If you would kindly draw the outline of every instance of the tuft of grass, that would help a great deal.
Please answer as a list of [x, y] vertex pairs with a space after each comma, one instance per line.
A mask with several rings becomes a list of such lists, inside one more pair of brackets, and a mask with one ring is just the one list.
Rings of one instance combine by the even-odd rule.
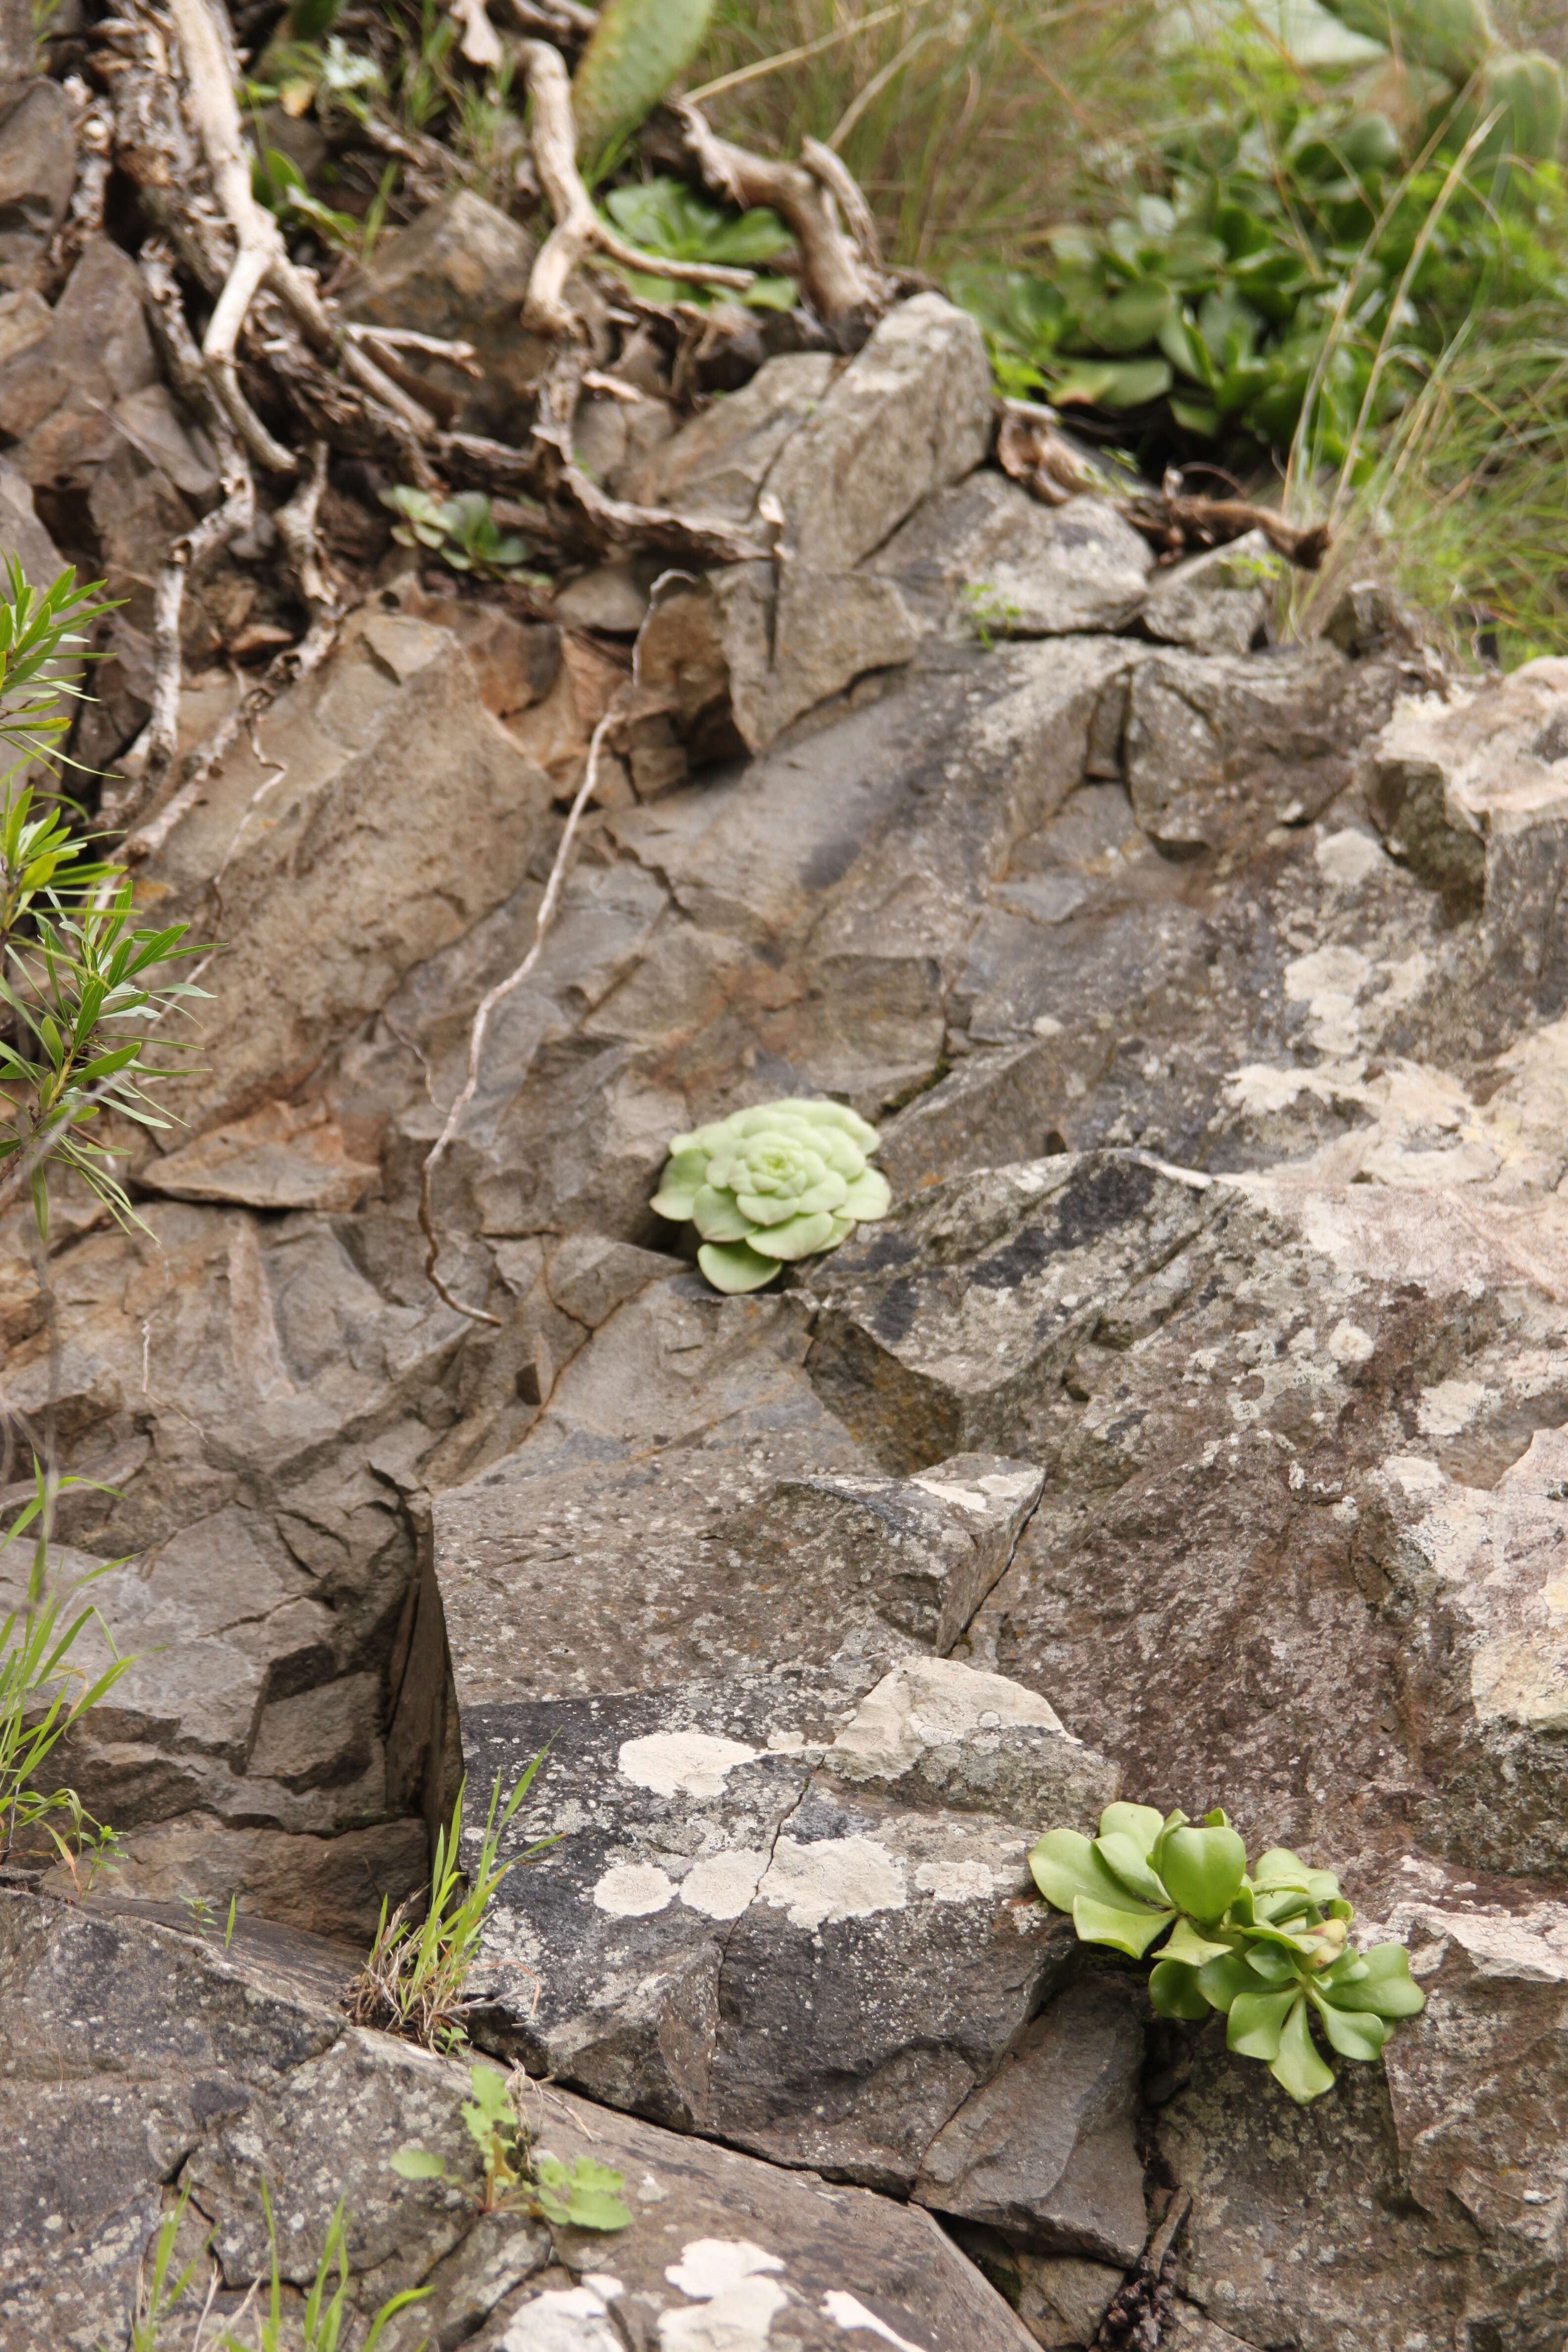
[[518, 1862], [527, 1862], [556, 1841], [546, 1840], [506, 1862], [498, 1860], [501, 1839], [514, 1819], [544, 1759], [543, 1749], [533, 1758], [502, 1806], [499, 1779], [495, 1780], [476, 1866], [465, 1874], [459, 1858], [465, 1780], [459, 1787], [449, 1826], [438, 1832], [428, 1895], [410, 1896], [389, 1916], [384, 1898], [373, 1948], [344, 2003], [354, 2022], [407, 2038], [433, 2050], [451, 2053], [468, 2041], [464, 2017], [468, 1979], [479, 1952], [485, 1918], [497, 1887]]
[[1062, 218], [1102, 199], [1097, 183], [1126, 167], [1135, 173], [1158, 84], [1146, 69], [1155, 0], [973, 0], [963, 7], [935, 0], [719, 0], [709, 41], [687, 81], [694, 89], [796, 51], [794, 61], [716, 92], [705, 108], [718, 130], [763, 151], [795, 156], [805, 134], [834, 147], [868, 196], [889, 258], [903, 266], [939, 273], [955, 261], [1016, 261], [1040, 248]]

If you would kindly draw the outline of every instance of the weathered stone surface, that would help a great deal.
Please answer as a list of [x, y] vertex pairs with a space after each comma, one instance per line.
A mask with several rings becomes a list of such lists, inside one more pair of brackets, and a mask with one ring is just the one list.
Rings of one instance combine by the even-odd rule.
[[678, 434], [656, 453], [639, 483], [647, 494], [689, 511], [765, 524], [781, 534], [777, 562], [742, 565], [661, 602], [643, 641], [642, 676], [652, 688], [674, 694], [698, 755], [721, 756], [741, 745], [756, 752], [797, 718], [865, 673], [907, 662], [921, 634], [893, 579], [860, 567], [926, 496], [963, 478], [984, 457], [990, 424], [987, 372], [978, 331], [970, 319], [931, 293], [890, 311], [857, 358], [837, 371], [820, 354], [793, 354], [769, 362], [742, 392]]
[[999, 2072], [973, 2092], [927, 2149], [913, 2193], [916, 2200], [955, 2217], [993, 2227], [1024, 2245], [1085, 2252], [1127, 2267], [1136, 2261], [1147, 2233], [1142, 2164], [1131, 2130], [1143, 2054], [1142, 2036], [1124, 1984], [1089, 1979], [1062, 1993], [1015, 2046]]
[[1375, 721], [1376, 687], [1333, 648], [1321, 641], [1305, 648], [1279, 648], [1258, 663], [1229, 656], [1161, 654], [1141, 665], [1132, 680], [1126, 731], [1126, 777], [1137, 821], [1160, 847], [1177, 855], [1238, 845], [1275, 826], [1315, 820], [1352, 780], [1362, 737]]
[[1556, 898], [1568, 824], [1568, 664], [1543, 658], [1445, 703], [1431, 696], [1403, 702], [1379, 744], [1369, 805], [1400, 856], [1454, 907], [1484, 908], [1482, 935], [1489, 963], [1521, 984], [1543, 1017], [1559, 1015], [1568, 1002], [1568, 949], [1563, 939]]
[[1204, 654], [1244, 655], [1252, 647], [1265, 626], [1273, 592], [1287, 568], [1260, 531], [1254, 531], [1233, 542], [1187, 559], [1154, 574], [1142, 614], [1142, 626], [1157, 640], [1188, 646]]
[[[390, 2294], [424, 2284], [429, 2297], [394, 2321], [382, 2340], [401, 2352], [426, 2341], [525, 2349], [623, 2343], [609, 2309], [641, 2342], [762, 2344], [786, 2313], [793, 2340], [819, 2352], [866, 2327], [935, 2348], [958, 2341], [984, 2352], [1024, 2352], [1031, 2339], [1003, 2301], [921, 2212], [592, 2107], [559, 2089], [526, 2100], [525, 2116], [542, 2155], [592, 2158], [622, 2172], [633, 2221], [615, 2235], [550, 2230], [519, 2213], [479, 2214], [477, 2155], [458, 2114], [468, 2087], [464, 2066], [347, 2024], [337, 2003], [351, 1959], [315, 1940], [242, 1927], [232, 1948], [121, 1910], [103, 1916], [9, 1894], [0, 1897], [0, 2105], [5, 2124], [7, 2247], [0, 2284], [0, 2346], [12, 2352], [66, 2343], [124, 2347], [142, 2258], [176, 2193], [188, 2189], [204, 2221], [180, 2258], [198, 2255], [206, 2232], [218, 2269], [214, 2317], [231, 2320], [270, 2260], [261, 2189], [270, 2191], [288, 2320], [295, 2319], [341, 2196], [345, 2203], [352, 2309], [364, 2318]], [[390, 2157], [413, 2143], [444, 2157], [450, 2181], [407, 2183], [390, 2171]], [[181, 2342], [197, 2305], [187, 2301], [164, 2333]]]
[[121, 398], [154, 383], [158, 373], [143, 315], [139, 278], [132, 259], [106, 236], [89, 237], [52, 312], [32, 290], [0, 297], [0, 429], [16, 443], [10, 460], [33, 486], [72, 478], [109, 458], [121, 444], [110, 413]]
[[351, 1156], [342, 1129], [321, 1102], [301, 1108], [273, 1101], [235, 1123], [206, 1130], [195, 1141], [147, 1165], [142, 1180], [153, 1190], [174, 1198], [227, 1202], [258, 1209], [353, 1211], [379, 1179], [378, 1162]]
[[1142, 610], [1152, 558], [1146, 541], [1105, 500], [1083, 497], [1049, 509], [1000, 474], [983, 469], [955, 488], [931, 495], [871, 561], [871, 569], [896, 580], [907, 603], [927, 625], [952, 635], [1035, 636], [1124, 628]]
[[[464, 1714], [472, 1787], [506, 1786], [528, 1757], [551, 1741], [548, 1759], [514, 1832], [518, 1848], [573, 1825], [559, 1845], [504, 1882], [485, 1936], [489, 1990], [485, 2040], [611, 2103], [855, 2180], [908, 2189], [931, 2139], [1022, 2032], [1040, 1998], [1063, 1976], [1071, 1932], [1032, 1897], [1023, 1863], [1029, 1835], [993, 1815], [905, 1806], [834, 1778], [833, 1739], [869, 1677], [844, 1664], [826, 1673], [801, 1668], [592, 1703], [478, 1706]], [[1065, 2144], [1053, 2158], [1019, 2161], [1043, 2199], [1063, 2167]]]
[[268, 714], [266, 757], [283, 763], [281, 774], [238, 749], [204, 800], [175, 825], [156, 867], [159, 914], [214, 922], [213, 877], [222, 870], [222, 926], [226, 950], [203, 981], [214, 1002], [204, 1010], [205, 1069], [172, 1087], [171, 1099], [183, 1115], [210, 1125], [298, 1085], [335, 1044], [391, 998], [401, 978], [498, 906], [523, 880], [549, 802], [549, 783], [485, 709], [460, 649], [447, 633], [401, 616], [366, 612], [352, 620], [331, 661]]
[[826, 1770], [851, 1786], [874, 1788], [906, 1803], [987, 1811], [1019, 1822], [1094, 1820], [1118, 1792], [1118, 1776], [1105, 1760], [1064, 1729], [1048, 1702], [1025, 1687], [945, 1657], [906, 1657], [868, 1692], [823, 1758]]
[[70, 103], [57, 81], [40, 79], [31, 83], [0, 124], [0, 266], [24, 264], [40, 256], [62, 220], [69, 202], [76, 168]]

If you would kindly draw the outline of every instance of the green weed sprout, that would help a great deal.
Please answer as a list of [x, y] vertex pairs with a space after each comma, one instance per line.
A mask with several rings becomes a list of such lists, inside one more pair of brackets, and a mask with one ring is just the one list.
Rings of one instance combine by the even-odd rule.
[[399, 517], [392, 537], [401, 545], [427, 549], [454, 570], [510, 583], [537, 583], [540, 576], [528, 569], [531, 548], [521, 537], [502, 533], [495, 523], [489, 498], [483, 493], [466, 491], [443, 501], [407, 485], [380, 492], [381, 500]]
[[[465, 2128], [480, 2151], [485, 2173], [478, 2200], [481, 2212], [524, 2212], [561, 2226], [615, 2231], [628, 2225], [631, 2216], [621, 2198], [624, 2175], [588, 2158], [578, 2158], [571, 2168], [550, 2155], [534, 2159], [519, 2117], [508, 2076], [493, 2066], [476, 2063], [469, 2074], [471, 2097], [459, 2107]], [[416, 2147], [406, 2147], [391, 2157], [391, 2169], [407, 2180], [453, 2179], [441, 2155]]]
[[1219, 1809], [1194, 1825], [1183, 1812], [1116, 1802], [1103, 1811], [1096, 1839], [1062, 1828], [1043, 1835], [1028, 1858], [1036, 1883], [1047, 1903], [1071, 1914], [1079, 1938], [1141, 1958], [1159, 1948], [1149, 1985], [1153, 2006], [1164, 2016], [1197, 2021], [1217, 2010], [1227, 2017], [1227, 2046], [1234, 2053], [1263, 2060], [1291, 2098], [1303, 2105], [1331, 2087], [1336, 2078], [1312, 2040], [1314, 2022], [1337, 2055], [1363, 2063], [1377, 2060], [1397, 2019], [1419, 2013], [1426, 1998], [1411, 1978], [1405, 1947], [1394, 1941], [1359, 1952], [1348, 1939], [1353, 1912], [1332, 1872], [1312, 1868], [1285, 1847], [1268, 1850], [1249, 1874], [1244, 1843]]
[[613, 189], [605, 197], [604, 210], [616, 227], [642, 251], [670, 262], [668, 277], [624, 270], [627, 284], [645, 300], [665, 304], [682, 302], [704, 310], [723, 299], [756, 309], [790, 310], [798, 301], [799, 288], [793, 277], [762, 274], [743, 292], [725, 293], [682, 280], [679, 266], [684, 262], [756, 268], [795, 250], [794, 240], [779, 216], [765, 206], [728, 214], [708, 203], [677, 179], [657, 178]]
[[860, 1222], [880, 1219], [891, 1204], [887, 1179], [867, 1162], [880, 1142], [877, 1129], [852, 1110], [826, 1099], [786, 1098], [745, 1110], [675, 1138], [652, 1208], [673, 1222], [692, 1221], [702, 1238], [697, 1263], [713, 1287], [730, 1294], [755, 1291], [774, 1277], [783, 1264], [831, 1250]]
[[[557, 1841], [547, 1838], [505, 1863], [498, 1860], [500, 1843], [527, 1795], [546, 1752], [542, 1749], [529, 1764], [502, 1808], [500, 1779], [496, 1780], [475, 1866], [465, 1875], [458, 1854], [466, 1780], [459, 1786], [449, 1825], [438, 1833], [428, 1895], [411, 1896], [389, 1916], [384, 1898], [372, 1950], [346, 2003], [354, 2022], [405, 2036], [432, 2049], [449, 2053], [468, 2041], [463, 2019], [468, 1976], [478, 1956], [486, 1914], [498, 1885], [519, 1861], [527, 1862]], [[416, 1923], [413, 1915], [422, 1903], [425, 1916]]]

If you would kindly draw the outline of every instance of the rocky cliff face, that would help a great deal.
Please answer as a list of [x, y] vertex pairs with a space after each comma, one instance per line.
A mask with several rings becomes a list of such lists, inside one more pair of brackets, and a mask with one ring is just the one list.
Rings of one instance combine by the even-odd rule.
[[[289, 2279], [305, 2278], [341, 2192], [362, 2308], [416, 2282], [435, 2290], [383, 2343], [552, 2347], [826, 2346], [860, 2334], [922, 2351], [1160, 2340], [1181, 2352], [1557, 2352], [1568, 2326], [1568, 953], [1561, 931], [1568, 674], [1551, 662], [1484, 684], [1447, 681], [1375, 593], [1355, 591], [1310, 646], [1264, 641], [1266, 549], [1246, 544], [1164, 570], [1109, 500], [1042, 506], [992, 467], [984, 360], [971, 325], [930, 295], [897, 310], [857, 358], [788, 354], [677, 431], [609, 451], [611, 482], [697, 516], [784, 516], [777, 561], [663, 582], [613, 565], [575, 583], [576, 623], [552, 630], [391, 568], [337, 648], [169, 827], [141, 877], [146, 902], [224, 942], [183, 1118], [137, 1170], [143, 1234], [66, 1218], [50, 1265], [61, 1334], [53, 1410], [78, 1488], [61, 1505], [71, 1573], [127, 1553], [96, 1593], [132, 1667], [64, 1767], [127, 1840], [112, 1907], [6, 1894], [0, 1966], [9, 2162], [0, 2345], [125, 2344], [139, 2262], [172, 2181], [214, 2225], [226, 2296], [259, 2265], [258, 2180], [270, 2181]], [[1340, 1869], [1361, 1913], [1409, 1942], [1426, 2014], [1306, 2111], [1205, 2031], [1155, 2021], [1133, 1971], [1086, 1960], [1031, 1892], [1023, 1857], [1047, 1822], [1088, 1822], [1114, 1794], [1237, 1819]], [[416, 2137], [464, 2167], [458, 2069], [345, 2024], [346, 1948], [413, 1885], [466, 1769], [470, 1811], [550, 1743], [512, 1845], [560, 1841], [506, 1881], [487, 1931], [483, 2044], [540, 2075], [542, 2139], [623, 2167], [637, 2220], [614, 2242], [474, 2214], [459, 2189], [394, 2179], [384, 2158]], [[671, 1132], [786, 1092], [835, 1095], [882, 1125], [895, 1210], [772, 1294], [718, 1297], [647, 1207]], [[498, 1005], [432, 1195], [447, 1299], [426, 1279], [420, 1171], [468, 1073], [476, 1007], [525, 951], [584, 747], [637, 632], [646, 722], [605, 766], [556, 923], [531, 975]], [[47, 373], [89, 255], [0, 383], [24, 476], [80, 391]], [[2, 1282], [10, 1399], [48, 1401], [51, 1349], [17, 1227]], [[237, 1896], [244, 1925], [229, 1952], [180, 1927], [179, 1899]], [[131, 461], [103, 438], [92, 497]]]

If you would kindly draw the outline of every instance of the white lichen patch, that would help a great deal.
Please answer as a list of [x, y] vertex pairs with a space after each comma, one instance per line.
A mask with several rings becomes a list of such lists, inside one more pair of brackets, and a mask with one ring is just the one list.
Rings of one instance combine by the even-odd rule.
[[679, 1885], [679, 1898], [685, 1906], [713, 1920], [728, 1921], [739, 1917], [752, 1900], [769, 1858], [766, 1850], [737, 1847], [704, 1856], [695, 1864]]
[[987, 1864], [974, 1858], [962, 1858], [948, 1862], [929, 1862], [919, 1864], [914, 1873], [915, 1888], [936, 1901], [959, 1903], [989, 1899], [996, 1890], [995, 1875]]
[[665, 1909], [674, 1898], [678, 1888], [664, 1871], [650, 1864], [625, 1863], [612, 1865], [605, 1871], [591, 1892], [595, 1906], [615, 1917], [639, 1917], [652, 1916]]
[[767, 2344], [773, 2318], [786, 2306], [789, 2297], [773, 2275], [785, 2269], [782, 2259], [750, 2242], [707, 2239], [688, 2242], [679, 2262], [667, 2267], [664, 2277], [689, 2299], [687, 2307], [661, 2314], [657, 2327], [661, 2352], [760, 2352]]
[[833, 2290], [825, 2294], [822, 2305], [824, 2315], [830, 2317], [842, 2331], [868, 2331], [895, 2347], [895, 2352], [924, 2352], [924, 2348], [899, 2334], [847, 2291]]
[[994, 1511], [1005, 1512], [1031, 1493], [1040, 1484], [1040, 1474], [1031, 1469], [1010, 1473], [987, 1472], [967, 1485], [927, 1475], [917, 1475], [910, 1483], [936, 1498], [977, 1517], [988, 1517]]
[[760, 1899], [786, 1911], [790, 1926], [812, 1932], [829, 1923], [908, 1907], [908, 1892], [903, 1864], [874, 1838], [858, 1835], [805, 1843], [781, 1835], [757, 1892]]
[[1387, 860], [1381, 845], [1367, 835], [1351, 828], [1320, 835], [1315, 845], [1314, 858], [1319, 868], [1331, 884], [1343, 890], [1360, 888]]
[[500, 2352], [624, 2352], [621, 2337], [610, 2322], [605, 2300], [587, 2284], [567, 2289], [549, 2289], [538, 2294], [514, 2316], [500, 2341]]
[[693, 1730], [647, 1735], [623, 1742], [617, 1753], [619, 1771], [636, 1785], [668, 1798], [682, 1793], [703, 1800], [721, 1794], [728, 1772], [754, 1759], [758, 1751], [742, 1743]]

